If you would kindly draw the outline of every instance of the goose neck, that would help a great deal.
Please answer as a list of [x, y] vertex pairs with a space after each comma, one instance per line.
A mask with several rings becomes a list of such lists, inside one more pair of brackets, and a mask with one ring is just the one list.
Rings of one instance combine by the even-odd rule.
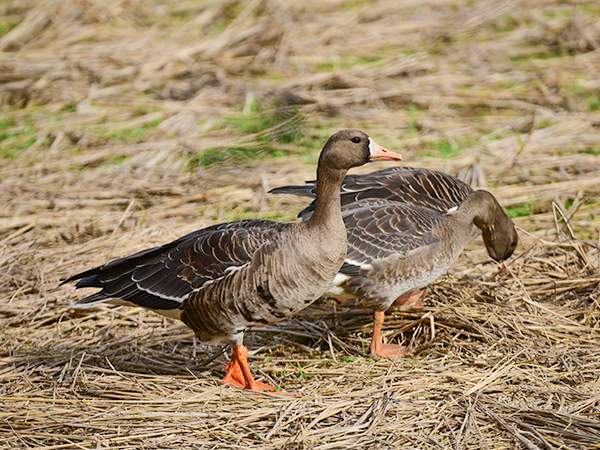
[[472, 193], [463, 203], [460, 208], [463, 217], [468, 223], [473, 223], [480, 228], [489, 224], [494, 220], [496, 202], [489, 192], [481, 190], [479, 190]]
[[336, 221], [340, 223], [342, 229], [344, 228], [341, 213], [340, 193], [342, 183], [348, 170], [336, 169], [325, 166], [319, 166], [317, 173], [317, 179], [315, 205], [313, 214], [307, 223], [308, 226], [326, 225], [329, 226]]

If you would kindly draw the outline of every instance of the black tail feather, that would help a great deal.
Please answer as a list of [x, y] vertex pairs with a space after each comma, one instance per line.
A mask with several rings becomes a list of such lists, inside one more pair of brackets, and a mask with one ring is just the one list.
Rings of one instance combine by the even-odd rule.
[[288, 194], [301, 196], [312, 197], [314, 198], [315, 194], [314, 191], [316, 186], [309, 184], [305, 185], [299, 186], [285, 186], [272, 189], [267, 193], [276, 194]]
[[67, 283], [77, 280], [82, 279], [81, 281], [76, 284], [76, 288], [85, 287], [103, 287], [99, 284], [90, 284], [94, 281], [96, 281], [99, 274], [102, 266], [100, 266], [75, 275], [63, 281], [59, 285], [59, 287]]

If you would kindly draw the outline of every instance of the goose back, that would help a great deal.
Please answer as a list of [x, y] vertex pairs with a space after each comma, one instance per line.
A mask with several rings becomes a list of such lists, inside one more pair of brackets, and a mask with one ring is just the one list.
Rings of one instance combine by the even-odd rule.
[[[376, 198], [407, 203], [407, 204], [430, 208], [444, 214], [461, 203], [474, 191], [471, 187], [457, 178], [442, 172], [428, 169], [405, 166], [398, 166], [371, 172], [367, 174], [346, 176], [341, 187], [341, 202], [343, 206], [362, 200]], [[291, 194], [315, 198], [315, 181], [309, 181], [306, 185], [296, 186], [286, 186], [273, 189], [269, 192], [277, 194]], [[314, 202], [300, 212], [298, 216], [307, 219], [314, 207]]]

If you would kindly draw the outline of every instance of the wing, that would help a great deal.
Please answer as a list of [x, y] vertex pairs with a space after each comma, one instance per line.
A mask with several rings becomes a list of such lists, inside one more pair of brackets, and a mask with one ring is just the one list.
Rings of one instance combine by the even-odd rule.
[[340, 272], [346, 275], [357, 275], [360, 269], [370, 265], [372, 261], [385, 258], [392, 255], [406, 256], [410, 252], [435, 244], [440, 241], [432, 234], [438, 213], [424, 208], [381, 199], [375, 199], [355, 203], [349, 206], [343, 207], [344, 222], [347, 228], [348, 248], [346, 260]]
[[[361, 175], [347, 175], [343, 183], [341, 200], [343, 206], [365, 199], [378, 198], [430, 208], [444, 214], [461, 203], [474, 191], [471, 187], [458, 179], [445, 173], [428, 169], [401, 166], [393, 167]], [[280, 194], [284, 193], [305, 196], [314, 197], [316, 190], [316, 182], [312, 181], [303, 186], [288, 186], [272, 189], [271, 193]], [[314, 208], [314, 202], [298, 214], [304, 219], [308, 218]]]
[[143, 307], [160, 310], [170, 310], [178, 308], [193, 290], [224, 276], [228, 271], [243, 266], [249, 262], [256, 250], [266, 243], [275, 240], [287, 224], [263, 220], [246, 220], [221, 224], [196, 231], [165, 245], [141, 251], [132, 255], [111, 261], [104, 265], [76, 275], [64, 281], [61, 285], [71, 281], [80, 280], [75, 288], [93, 287], [102, 288], [102, 290], [77, 302], [74, 306], [82, 306], [117, 299]]
[[439, 171], [403, 166], [405, 167], [393, 167], [363, 175], [349, 175], [344, 181], [343, 191], [347, 197], [344, 202], [356, 201], [371, 198], [380, 198], [433, 209], [441, 213], [445, 213], [451, 208], [459, 205], [473, 192], [472, 188], [455, 177]]

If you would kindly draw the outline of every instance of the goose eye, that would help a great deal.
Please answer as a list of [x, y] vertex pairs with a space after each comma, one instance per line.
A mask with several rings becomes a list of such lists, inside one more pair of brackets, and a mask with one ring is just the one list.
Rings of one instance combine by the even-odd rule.
[[361, 141], [360, 137], [354, 137], [350, 140], [354, 143], [360, 143]]

